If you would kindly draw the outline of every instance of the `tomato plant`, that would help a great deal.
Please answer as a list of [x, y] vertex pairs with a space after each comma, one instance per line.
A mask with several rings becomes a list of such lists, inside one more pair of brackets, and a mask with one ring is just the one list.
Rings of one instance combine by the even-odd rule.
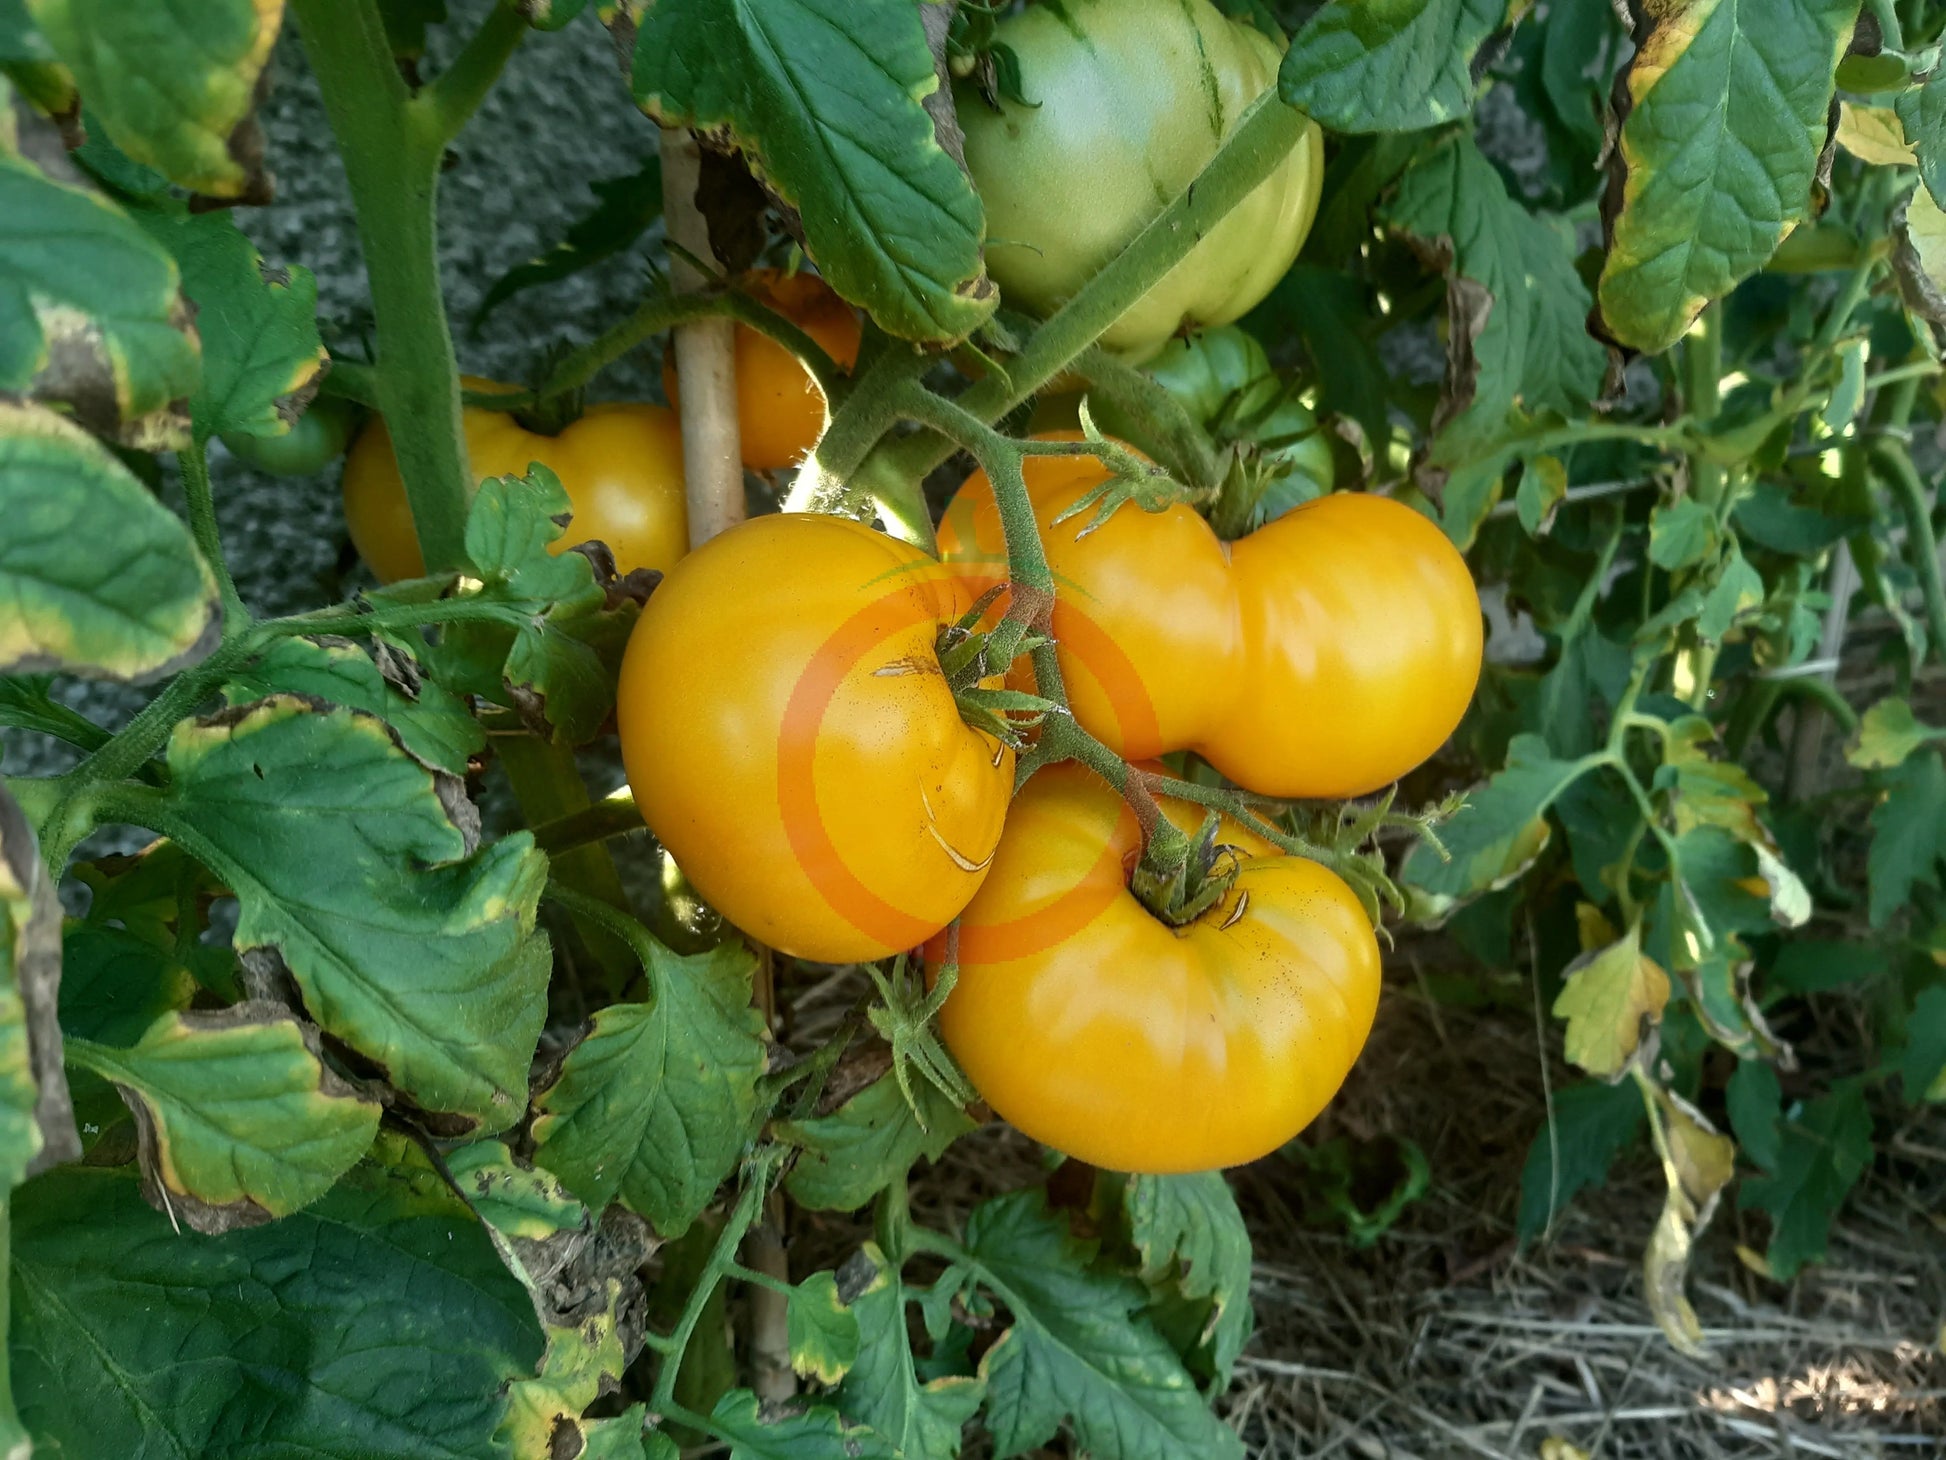
[[[1560, 1237], [1600, 1302], [1639, 1308], [1693, 1372], [1722, 1328], [1819, 1332], [1789, 1285], [1830, 1254], [1933, 1322], [1936, 1273], [1866, 1271], [1891, 1239], [1846, 1240], [1842, 1224], [1933, 1209], [1946, 1077], [1946, 592], [1940, 564], [1946, 8], [1927, 0], [1617, 5], [1409, 0], [1006, 0], [1002, 3], [499, 0], [0, 0], [0, 1452], [53, 1455], [559, 1456], [1240, 1457], [1374, 1440], [1290, 1432], [1269, 1385], [1342, 1382], [1251, 1305], [1282, 1302], [1278, 1242], [1300, 1225], [1464, 1297], [1514, 1293], [1513, 1252]], [[1506, 1434], [1604, 1454], [1665, 1408], [1526, 1382], [1514, 1412], [1365, 1367], [1415, 1403], [1375, 1407], [1403, 1454]], [[1505, 1025], [1534, 1065], [1435, 1090], [1405, 1040], [1422, 1015], [1444, 1051]], [[1847, 1314], [1897, 1393], [1870, 1423], [1936, 1410], [1911, 1333]], [[1814, 1442], [1796, 1403], [1764, 1429], [1813, 1452], [1934, 1437], [1851, 1428]], [[378, 578], [336, 587], [350, 545]], [[674, 409], [640, 403], [660, 359]]]

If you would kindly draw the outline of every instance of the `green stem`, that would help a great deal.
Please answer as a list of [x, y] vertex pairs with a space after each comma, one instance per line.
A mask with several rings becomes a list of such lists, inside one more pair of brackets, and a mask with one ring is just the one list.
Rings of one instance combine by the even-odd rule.
[[1903, 444], [1882, 437], [1871, 447], [1871, 460], [1888, 482], [1905, 519], [1907, 531], [1907, 556], [1923, 587], [1932, 657], [1946, 663], [1946, 589], [1942, 585], [1938, 545], [1931, 521], [1932, 500]]
[[438, 139], [441, 150], [457, 138], [497, 80], [506, 63], [528, 33], [530, 25], [518, 7], [509, 0], [500, 1], [441, 76], [411, 103], [427, 112], [432, 133]]
[[[674, 1395], [681, 1358], [718, 1284], [736, 1265], [735, 1256], [745, 1235], [761, 1215], [770, 1177], [783, 1153], [782, 1148], [771, 1148], [752, 1157], [746, 1164], [742, 1190], [666, 1343], [669, 1356], [661, 1366], [648, 1407], [657, 1414], [673, 1415]], [[706, 1429], [709, 1421], [702, 1416], [675, 1416]]]
[[614, 795], [581, 810], [530, 826], [538, 846], [552, 856], [614, 837], [644, 830], [645, 822], [632, 796]]
[[[456, 359], [444, 306], [436, 249], [436, 193], [439, 170], [451, 128], [469, 113], [489, 57], [482, 51], [440, 103], [431, 92], [412, 99], [393, 59], [376, 0], [290, 0], [345, 165], [368, 273], [378, 344], [372, 392], [376, 406], [392, 425], [393, 445], [427, 566], [434, 571], [456, 568], [464, 562], [464, 528], [471, 482], [462, 433]], [[502, 9], [487, 24], [498, 38]]]
[[1224, 484], [1224, 469], [1208, 433], [1193, 420], [1179, 399], [1152, 377], [1092, 345], [1078, 355], [1070, 367], [1090, 383], [1090, 402], [1105, 401], [1118, 420], [1130, 422], [1135, 445], [1154, 450], [1159, 459], [1193, 489], [1212, 490]]
[[[1699, 316], [1684, 339], [1682, 357], [1685, 412], [1706, 428], [1720, 412], [1720, 383], [1722, 375], [1722, 322], [1720, 302], [1712, 302]], [[1713, 511], [1718, 507], [1727, 477], [1726, 468], [1698, 452], [1691, 456], [1691, 490], [1700, 502]]]
[[239, 596], [223, 550], [214, 507], [212, 486], [203, 441], [195, 439], [177, 455], [185, 493], [188, 521], [197, 546], [217, 578], [226, 629], [233, 630], [249, 621], [249, 615]]
[[[1280, 164], [1302, 137], [1309, 121], [1272, 92], [1259, 99], [1195, 180], [1112, 260], [1030, 337], [1005, 374], [993, 373], [969, 388], [957, 403], [982, 423], [994, 422], [1060, 372], [1175, 267], [1208, 232]], [[920, 481], [951, 454], [952, 444], [937, 434], [924, 434], [880, 444], [857, 461], [818, 457], [840, 481], [857, 481], [882, 502], [911, 496]]]

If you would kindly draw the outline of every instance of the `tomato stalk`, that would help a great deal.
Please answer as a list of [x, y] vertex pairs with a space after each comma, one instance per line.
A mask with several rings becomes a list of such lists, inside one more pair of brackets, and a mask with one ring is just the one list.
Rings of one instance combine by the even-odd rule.
[[371, 401], [395, 426], [393, 444], [426, 563], [434, 572], [462, 565], [470, 480], [461, 426], [458, 372], [437, 263], [436, 187], [446, 148], [462, 129], [528, 28], [511, 0], [498, 4], [440, 81], [414, 96], [398, 71], [376, 0], [292, 0], [292, 9], [346, 168], [371, 290], [379, 353], [371, 376]]
[[248, 624], [250, 616], [239, 595], [222, 547], [216, 516], [204, 441], [194, 440], [178, 453], [178, 464], [183, 483], [189, 524], [199, 550], [217, 578], [226, 633]]

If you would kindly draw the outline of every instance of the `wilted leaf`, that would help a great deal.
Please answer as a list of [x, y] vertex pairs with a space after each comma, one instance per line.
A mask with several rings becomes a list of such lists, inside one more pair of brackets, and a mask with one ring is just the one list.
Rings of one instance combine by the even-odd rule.
[[1894, 210], [1893, 221], [1895, 244], [1893, 259], [1903, 295], [1911, 308], [1936, 324], [1946, 324], [1946, 216], [1928, 189], [1918, 188]]
[[123, 151], [195, 192], [226, 199], [265, 194], [261, 137], [252, 116], [257, 86], [282, 22], [283, 0], [198, 0], [193, 6], [129, 4], [116, 0], [27, 0], [29, 12], [74, 76], [87, 103]]
[[1910, 144], [1919, 166], [1926, 189], [1936, 205], [1946, 190], [1946, 68], [1936, 66], [1923, 84], [1911, 87], [1896, 98], [1895, 111], [1901, 125], [1902, 135]]
[[1888, 166], [1911, 166], [1917, 161], [1903, 131], [1899, 115], [1892, 108], [1868, 106], [1840, 100], [1840, 120], [1835, 134], [1839, 145], [1854, 156], [1869, 164]]
[[1332, 0], [1313, 15], [1294, 38], [1280, 70], [1280, 95], [1333, 131], [1347, 133], [1411, 131], [1440, 125], [1470, 112], [1477, 86], [1471, 67], [1483, 42], [1525, 5], [1507, 0], [1397, 0], [1375, 5], [1366, 0]]
[[213, 648], [220, 629], [215, 581], [184, 523], [167, 511], [115, 457], [83, 431], [48, 410], [0, 403], [0, 575], [0, 673], [59, 671], [106, 678], [141, 679], [170, 672], [201, 658]]
[[476, 812], [450, 781], [442, 782], [401, 750], [384, 724], [371, 716], [283, 696], [178, 727], [169, 744], [170, 788], [151, 802], [154, 822], [218, 874], [240, 902], [235, 944], [246, 957], [280, 956], [315, 1022], [372, 1061], [422, 1109], [488, 1133], [513, 1123], [526, 1107], [528, 1069], [543, 1021], [551, 955], [545, 937], [532, 930], [546, 862], [523, 831], [475, 852]]
[[1667, 974], [1640, 950], [1639, 929], [1634, 927], [1614, 943], [1576, 958], [1564, 972], [1565, 983], [1552, 1008], [1553, 1015], [1566, 1020], [1565, 1052], [1568, 1059], [1591, 1074], [1612, 1079], [1626, 1067], [1641, 1042], [1645, 1020], [1650, 1027], [1658, 1023], [1671, 991]]
[[661, 0], [640, 19], [630, 83], [637, 101], [661, 122], [720, 135], [744, 151], [755, 174], [801, 218], [806, 249], [837, 293], [864, 305], [887, 333], [915, 341], [958, 340], [984, 321], [998, 302], [980, 261], [984, 213], [966, 176], [935, 139], [933, 122], [920, 102], [939, 85], [917, 8], [903, 0]]
[[793, 1200], [810, 1209], [851, 1211], [866, 1205], [891, 1181], [904, 1174], [921, 1155], [935, 1161], [955, 1139], [973, 1128], [973, 1122], [927, 1081], [914, 1081], [914, 1093], [926, 1110], [926, 1126], [923, 1130], [892, 1076], [887, 1073], [827, 1116], [775, 1124], [776, 1138], [800, 1147], [803, 1152], [785, 1182]]
[[120, 1048], [69, 1037], [68, 1058], [121, 1087], [137, 1120], [145, 1194], [154, 1205], [200, 1231], [218, 1233], [284, 1216], [320, 1198], [369, 1148], [378, 1127], [380, 1108], [330, 1072], [321, 1062], [315, 1034], [275, 1005], [247, 1002], [219, 1012], [171, 1012], [156, 1021], [131, 1048]]
[[1646, 23], [1627, 73], [1628, 111], [1611, 165], [1622, 169], [1623, 189], [1598, 290], [1602, 314], [1615, 339], [1634, 349], [1656, 353], [1675, 343], [1702, 308], [1765, 263], [1792, 226], [1808, 217], [1817, 162], [1824, 145], [1837, 61], [1850, 40], [1858, 0], [1777, 0], [1763, 5], [1705, 0], [1672, 0], [1645, 10]]
[[665, 1236], [678, 1236], [689, 1227], [735, 1164], [757, 1114], [757, 1084], [767, 1060], [761, 1015], [750, 1007], [750, 981], [755, 958], [741, 944], [729, 943], [685, 959], [655, 944], [649, 972], [653, 1003], [612, 1005], [596, 1014], [590, 1034], [570, 1052], [555, 1082], [536, 1098], [536, 1159], [596, 1210], [618, 1196]]
[[1708, 1356], [1700, 1325], [1685, 1292], [1688, 1265], [1695, 1238], [1710, 1221], [1722, 1191], [1734, 1173], [1735, 1143], [1717, 1132], [1694, 1108], [1659, 1086], [1648, 1085], [1669, 1193], [1644, 1255], [1644, 1288], [1651, 1313], [1674, 1348], [1695, 1359]]

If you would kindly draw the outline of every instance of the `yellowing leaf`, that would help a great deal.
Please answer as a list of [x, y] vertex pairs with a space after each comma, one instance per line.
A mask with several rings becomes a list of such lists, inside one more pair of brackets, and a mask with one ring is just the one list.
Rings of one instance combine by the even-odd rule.
[[1908, 704], [1904, 699], [1890, 697], [1873, 705], [1862, 717], [1855, 741], [1847, 748], [1846, 757], [1850, 764], [1861, 769], [1889, 769], [1901, 764], [1914, 752], [1930, 742], [1946, 739], [1946, 732], [1919, 722]]
[[1837, 142], [1853, 155], [1870, 164], [1892, 166], [1910, 166], [1916, 163], [1915, 153], [1907, 142], [1898, 114], [1890, 108], [1857, 105], [1848, 101], [1840, 101], [1840, 122], [1836, 132]]
[[1658, 1150], [1663, 1159], [1669, 1195], [1644, 1255], [1645, 1292], [1652, 1314], [1671, 1344], [1684, 1354], [1699, 1359], [1707, 1355], [1700, 1324], [1684, 1290], [1687, 1267], [1695, 1236], [1707, 1225], [1734, 1170], [1735, 1143], [1717, 1132], [1694, 1107], [1638, 1074], [1637, 1078], [1649, 1093], [1652, 1124]]
[[1568, 1059], [1594, 1075], [1612, 1078], [1621, 1072], [1641, 1042], [1643, 1021], [1658, 1023], [1671, 991], [1668, 976], [1656, 962], [1641, 952], [1638, 929], [1632, 927], [1625, 936], [1604, 948], [1576, 959], [1567, 970], [1567, 981], [1553, 1006], [1554, 1015], [1567, 1019], [1565, 1046]]

